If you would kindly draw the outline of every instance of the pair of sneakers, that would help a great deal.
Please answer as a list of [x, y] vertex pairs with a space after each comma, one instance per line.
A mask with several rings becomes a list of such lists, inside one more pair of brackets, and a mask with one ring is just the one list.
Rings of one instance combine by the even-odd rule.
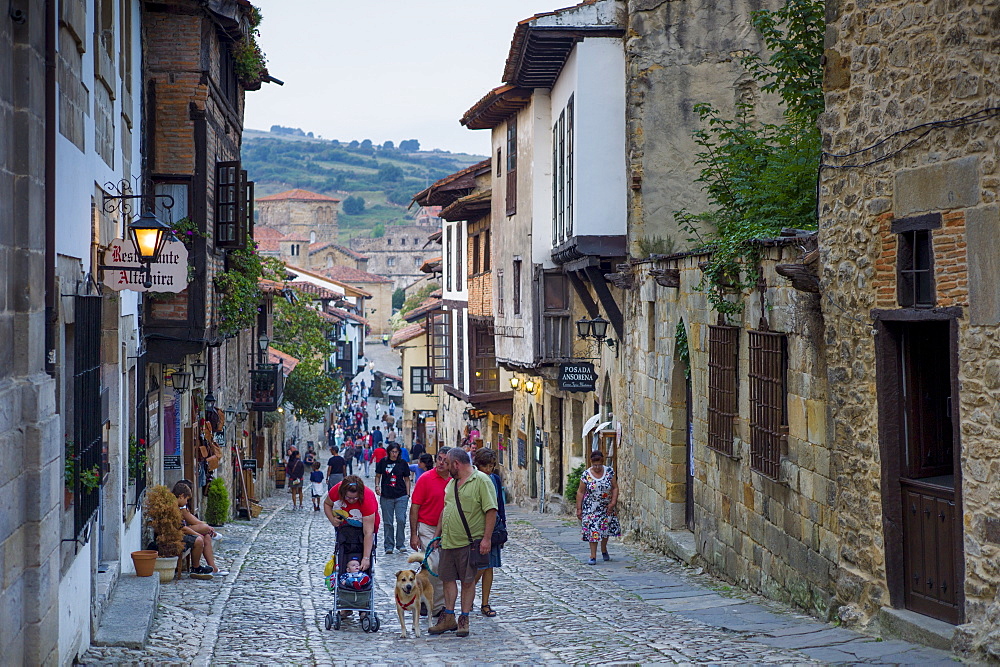
[[224, 576], [229, 574], [229, 571], [221, 570], [205, 565], [189, 569], [189, 573], [192, 578], [203, 579], [210, 579], [214, 576]]

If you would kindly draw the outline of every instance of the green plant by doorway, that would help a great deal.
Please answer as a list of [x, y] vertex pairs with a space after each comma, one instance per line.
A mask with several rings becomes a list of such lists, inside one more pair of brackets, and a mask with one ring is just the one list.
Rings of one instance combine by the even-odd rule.
[[685, 378], [689, 380], [691, 376], [689, 343], [687, 333], [683, 321], [679, 321], [675, 329], [675, 354], [684, 366]]
[[206, 516], [206, 520], [210, 525], [217, 526], [223, 525], [229, 519], [229, 494], [222, 477], [215, 477], [209, 484], [207, 488]]
[[582, 463], [568, 474], [565, 489], [565, 497], [568, 501], [575, 502], [580, 482], [582, 475], [586, 469], [586, 464]]

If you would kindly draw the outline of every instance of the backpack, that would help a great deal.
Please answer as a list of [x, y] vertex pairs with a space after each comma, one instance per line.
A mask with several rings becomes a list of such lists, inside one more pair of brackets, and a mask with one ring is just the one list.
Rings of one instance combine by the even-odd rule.
[[372, 447], [367, 447], [363, 449], [363, 455], [364, 461], [369, 462], [372, 460]]
[[356, 449], [352, 446], [350, 446], [345, 449], [343, 456], [346, 461], [350, 461], [356, 454]]

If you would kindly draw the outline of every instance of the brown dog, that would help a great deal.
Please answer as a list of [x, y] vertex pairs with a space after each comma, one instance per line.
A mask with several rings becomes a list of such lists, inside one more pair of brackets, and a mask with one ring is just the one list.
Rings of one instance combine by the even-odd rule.
[[[433, 589], [427, 571], [421, 567], [417, 569], [407, 569], [396, 572], [396, 583], [394, 588], [395, 602], [401, 629], [400, 638], [407, 638], [404, 614], [408, 609], [412, 614], [413, 620], [412, 624], [415, 637], [420, 637], [420, 626], [419, 626], [421, 602], [426, 603], [427, 609], [431, 608], [433, 597]], [[424, 558], [423, 554], [418, 552], [410, 555], [408, 559], [408, 563], [420, 563]]]

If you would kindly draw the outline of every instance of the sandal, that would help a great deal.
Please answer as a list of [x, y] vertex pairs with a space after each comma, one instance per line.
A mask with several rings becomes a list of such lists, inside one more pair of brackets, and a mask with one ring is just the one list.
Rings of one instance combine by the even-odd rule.
[[488, 604], [481, 605], [481, 611], [484, 616], [489, 617], [493, 617], [497, 616], [497, 612]]

